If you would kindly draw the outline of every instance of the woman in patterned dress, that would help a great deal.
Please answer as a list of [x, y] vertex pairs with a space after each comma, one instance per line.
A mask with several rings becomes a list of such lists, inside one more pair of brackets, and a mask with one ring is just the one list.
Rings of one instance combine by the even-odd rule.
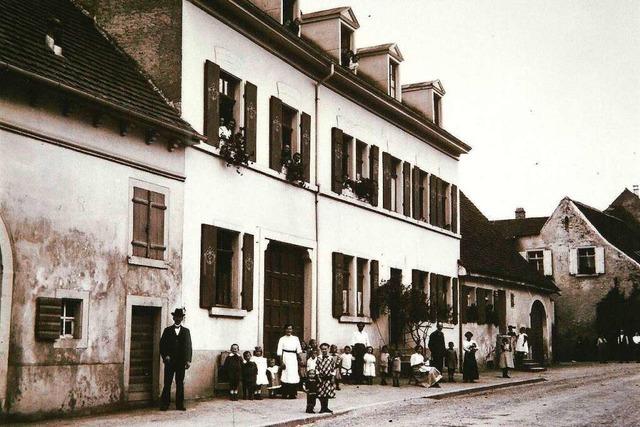
[[321, 405], [320, 413], [333, 413], [328, 407], [329, 398], [335, 398], [335, 385], [333, 379], [334, 373], [336, 368], [334, 358], [329, 355], [329, 345], [326, 343], [322, 343], [320, 347], [322, 355], [317, 359], [316, 366], [316, 372], [319, 378], [320, 383], [319, 384], [318, 397], [320, 401]]

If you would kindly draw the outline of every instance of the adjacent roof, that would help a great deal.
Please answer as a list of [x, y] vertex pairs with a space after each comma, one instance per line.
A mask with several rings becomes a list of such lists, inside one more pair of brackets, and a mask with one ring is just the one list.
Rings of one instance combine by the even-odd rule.
[[532, 218], [516, 219], [508, 219], [491, 221], [494, 226], [507, 238], [515, 238], [538, 235], [549, 217], [530, 217]]
[[359, 29], [360, 25], [351, 7], [345, 6], [347, 7], [340, 7], [307, 13], [301, 14], [301, 19], [303, 23], [321, 21], [336, 18], [341, 18], [355, 29]]
[[469, 274], [480, 274], [508, 281], [517, 282], [548, 292], [557, 292], [558, 288], [552, 280], [542, 275], [537, 271], [521, 256], [515, 250], [499, 231], [479, 210], [462, 191], [460, 197], [461, 241], [461, 262]]
[[422, 82], [418, 82], [409, 84], [402, 85], [402, 92], [409, 92], [417, 90], [432, 89], [442, 96], [446, 93], [444, 88], [440, 80], [436, 79], [431, 81]]
[[640, 234], [621, 219], [574, 200], [572, 200], [575, 205], [584, 215], [587, 219], [607, 241], [633, 259], [640, 263]]
[[360, 48], [356, 52], [359, 57], [363, 57], [375, 55], [382, 53], [387, 53], [399, 62], [402, 62], [404, 59], [396, 43], [388, 43], [384, 44], [366, 47]]
[[[7, 0], [0, 2], [0, 70], [5, 69], [101, 104], [155, 125], [195, 138], [200, 137], [180, 116], [177, 110], [168, 104], [156, 87], [142, 74], [135, 62], [118, 48], [97, 26], [94, 22], [69, 0]], [[62, 25], [62, 57], [56, 55], [44, 44], [49, 21], [53, 18], [60, 20]]]

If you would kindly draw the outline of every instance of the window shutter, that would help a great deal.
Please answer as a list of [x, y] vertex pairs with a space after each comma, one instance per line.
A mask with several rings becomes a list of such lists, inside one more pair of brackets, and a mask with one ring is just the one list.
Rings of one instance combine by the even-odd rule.
[[452, 185], [451, 188], [451, 231], [457, 234], [458, 230], [458, 189], [456, 185]]
[[343, 254], [333, 252], [332, 257], [333, 284], [332, 313], [334, 318], [339, 318], [343, 313], [343, 302], [342, 298], [343, 286], [343, 280], [344, 258]]
[[383, 152], [382, 156], [383, 168], [383, 208], [390, 210], [391, 208], [391, 157], [389, 153]]
[[36, 301], [36, 327], [35, 334], [36, 340], [43, 341], [54, 341], [60, 338], [61, 328], [62, 300], [56, 298], [38, 297]]
[[254, 236], [250, 234], [244, 234], [243, 239], [242, 254], [243, 254], [242, 277], [242, 308], [250, 312], [253, 308], [253, 298], [254, 276]]
[[604, 274], [605, 272], [605, 264], [604, 251], [604, 247], [596, 247], [595, 250], [595, 258], [596, 270], [596, 274]]
[[257, 157], [256, 152], [257, 126], [257, 86], [247, 81], [245, 84], [244, 99], [244, 113], [246, 148], [249, 154], [249, 160], [255, 162]]
[[209, 309], [215, 305], [216, 277], [217, 238], [217, 228], [206, 224], [202, 224], [201, 229], [201, 249], [200, 294], [200, 308]]
[[437, 203], [437, 178], [435, 175], [431, 174], [429, 178], [429, 222], [433, 225], [437, 225], [437, 208], [438, 210]]
[[301, 114], [300, 135], [301, 133], [301, 154], [303, 165], [303, 173], [304, 181], [308, 183], [310, 182], [310, 173], [311, 151], [311, 116], [303, 111]]
[[459, 289], [458, 285], [459, 283], [457, 278], [452, 278], [452, 297], [453, 305], [452, 322], [450, 323], [456, 324], [458, 323], [458, 319], [459, 297]]
[[208, 60], [205, 62], [204, 101], [204, 132], [207, 139], [207, 143], [216, 147], [219, 147], [219, 89], [220, 67], [216, 64]]
[[331, 139], [332, 159], [331, 163], [332, 167], [332, 175], [331, 187], [332, 191], [338, 194], [342, 193], [344, 173], [342, 166], [343, 133], [341, 129], [333, 127], [331, 133]]
[[274, 170], [280, 172], [282, 169], [281, 156], [282, 158], [282, 104], [281, 100], [273, 96], [270, 99], [270, 128], [269, 151], [269, 167]]
[[149, 238], [148, 234], [149, 226], [149, 215], [150, 211], [149, 200], [149, 191], [140, 188], [134, 187], [133, 201], [133, 239], [132, 241], [133, 255], [146, 258], [148, 256]]
[[378, 318], [380, 314], [375, 300], [377, 299], [376, 292], [379, 285], [379, 262], [376, 260], [371, 260], [370, 263], [370, 315], [374, 318]]
[[547, 276], [552, 276], [553, 274], [552, 261], [552, 254], [551, 250], [544, 250], [543, 253], [543, 263], [544, 275]]
[[371, 204], [374, 206], [378, 206], [379, 179], [379, 148], [376, 146], [371, 146], [369, 152], [369, 168], [370, 166], [369, 176], [373, 182], [373, 192], [371, 200]]
[[576, 275], [578, 272], [578, 264], [577, 253], [577, 249], [574, 248], [569, 250], [569, 271], [571, 275]]
[[403, 214], [406, 216], [411, 216], [411, 166], [409, 162], [404, 162], [403, 165]]
[[429, 293], [430, 309], [430, 313], [431, 321], [436, 321], [437, 317], [437, 306], [438, 302], [437, 287], [437, 281], [438, 283], [437, 275], [432, 272], [429, 276]]
[[476, 288], [476, 303], [478, 312], [478, 316], [477, 323], [480, 324], [485, 324], [487, 319], [486, 318], [486, 300], [485, 302], [486, 291], [480, 288]]
[[421, 172], [418, 167], [414, 167], [413, 170], [412, 180], [413, 206], [413, 218], [419, 221], [420, 217], [420, 180]]
[[443, 181], [439, 178], [436, 177], [436, 226], [443, 228], [445, 224], [444, 212], [443, 198], [444, 188]]
[[163, 260], [166, 249], [164, 238], [165, 238], [164, 227], [165, 213], [166, 207], [164, 194], [151, 191], [149, 192], [150, 198], [149, 233], [149, 252], [148, 257], [152, 259]]
[[413, 288], [419, 288], [421, 289], [423, 284], [421, 282], [421, 272], [420, 270], [412, 269], [412, 275], [411, 284]]

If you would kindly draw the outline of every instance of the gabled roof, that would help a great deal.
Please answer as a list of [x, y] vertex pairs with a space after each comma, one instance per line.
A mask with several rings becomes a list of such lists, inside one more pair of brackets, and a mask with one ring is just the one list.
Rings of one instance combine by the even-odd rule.
[[622, 220], [631, 228], [640, 234], [640, 197], [626, 188], [611, 204], [604, 212], [604, 213], [612, 215]]
[[577, 201], [571, 200], [575, 205], [602, 236], [607, 241], [631, 258], [640, 263], [640, 234], [621, 219], [610, 214], [606, 213]]
[[546, 292], [557, 292], [558, 288], [552, 280], [542, 275], [529, 264], [523, 257], [519, 255], [499, 231], [479, 210], [462, 191], [460, 197], [461, 241], [461, 262], [469, 274], [480, 274], [537, 288]]
[[383, 53], [387, 53], [388, 54], [399, 62], [402, 62], [404, 59], [396, 43], [388, 43], [379, 45], [360, 48], [356, 52], [359, 57], [371, 56]]
[[431, 89], [438, 93], [440, 96], [444, 96], [446, 92], [440, 80], [436, 79], [431, 81], [422, 82], [418, 82], [409, 84], [402, 85], [402, 92], [409, 92], [417, 90]]
[[344, 7], [340, 7], [301, 14], [301, 19], [303, 23], [321, 21], [336, 18], [340, 18], [343, 20], [355, 29], [359, 29], [360, 25], [351, 7], [346, 6]]
[[549, 217], [530, 217], [532, 218], [497, 220], [491, 222], [506, 238], [515, 238], [538, 235]]
[[[192, 138], [200, 137], [180, 116], [177, 110], [168, 104], [159, 91], [142, 73], [134, 61], [124, 53], [100, 30], [92, 19], [87, 16], [69, 0], [7, 0], [0, 2], [0, 70], [4, 69], [59, 89], [63, 91], [150, 123]], [[53, 18], [60, 20], [63, 35], [61, 43], [62, 56], [55, 55], [44, 43], [49, 21]]]

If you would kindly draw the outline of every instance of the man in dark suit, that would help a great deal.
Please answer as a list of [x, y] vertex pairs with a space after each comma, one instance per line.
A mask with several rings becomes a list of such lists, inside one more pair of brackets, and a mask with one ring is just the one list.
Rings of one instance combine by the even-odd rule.
[[443, 327], [442, 323], [438, 321], [436, 331], [430, 334], [429, 339], [428, 347], [431, 352], [431, 366], [435, 367], [439, 372], [443, 373], [443, 364], [446, 353], [445, 339], [442, 331]]
[[160, 352], [164, 365], [164, 387], [162, 392], [160, 409], [164, 411], [168, 409], [170, 402], [170, 396], [174, 373], [176, 384], [176, 409], [186, 411], [184, 404], [184, 382], [185, 370], [189, 368], [192, 357], [192, 344], [189, 330], [181, 324], [184, 319], [184, 313], [183, 309], [175, 309], [172, 314], [174, 322], [174, 325], [167, 327], [163, 332], [160, 342]]

